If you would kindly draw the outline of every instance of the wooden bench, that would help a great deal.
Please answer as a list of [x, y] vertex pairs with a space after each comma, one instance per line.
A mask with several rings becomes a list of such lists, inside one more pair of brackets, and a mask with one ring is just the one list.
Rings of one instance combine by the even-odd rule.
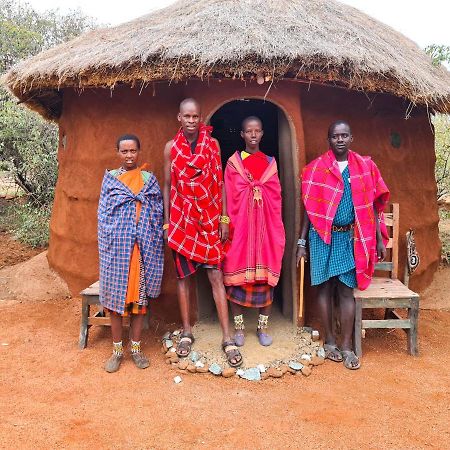
[[[82, 307], [81, 322], [79, 340], [79, 348], [82, 349], [86, 348], [88, 342], [89, 328], [93, 325], [111, 326], [110, 317], [105, 314], [99, 300], [99, 282], [97, 281], [81, 292], [82, 300]], [[130, 326], [130, 321], [129, 317], [123, 317], [123, 326]], [[97, 311], [91, 316], [91, 306], [97, 306]], [[148, 314], [144, 320], [144, 328], [148, 328]]]
[[[398, 257], [399, 235], [399, 204], [392, 204], [390, 212], [385, 214], [385, 220], [390, 236], [386, 261], [376, 264], [376, 271], [389, 272], [389, 277], [374, 277], [369, 288], [363, 291], [355, 289], [354, 293], [356, 305], [354, 335], [355, 352], [357, 356], [362, 356], [362, 346], [361, 339], [365, 329], [374, 328], [400, 328], [405, 330], [407, 335], [407, 347], [409, 354], [416, 356], [418, 352], [417, 336], [418, 330], [419, 295], [407, 287], [409, 278], [408, 263], [405, 272], [405, 284], [398, 279]], [[363, 320], [362, 315], [362, 309], [381, 308], [385, 309], [384, 320]], [[407, 318], [402, 318], [395, 309], [407, 309]]]

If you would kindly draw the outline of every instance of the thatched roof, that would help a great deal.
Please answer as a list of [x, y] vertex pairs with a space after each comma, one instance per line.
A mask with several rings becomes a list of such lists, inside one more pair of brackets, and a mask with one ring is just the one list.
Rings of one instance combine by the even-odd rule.
[[433, 67], [430, 58], [413, 42], [389, 27], [371, 18], [358, 10], [333, 0], [181, 0], [168, 7], [119, 26], [89, 32], [71, 41], [41, 53], [13, 67], [3, 79], [18, 98], [50, 118], [58, 118], [62, 99], [57, 90], [64, 88], [113, 87], [122, 83], [138, 86], [157, 80], [180, 80], [190, 78], [225, 77], [251, 78], [257, 74], [276, 79], [289, 78], [331, 84], [372, 92], [384, 92], [408, 99], [413, 104], [424, 105], [436, 111], [450, 112], [450, 73], [442, 67]]

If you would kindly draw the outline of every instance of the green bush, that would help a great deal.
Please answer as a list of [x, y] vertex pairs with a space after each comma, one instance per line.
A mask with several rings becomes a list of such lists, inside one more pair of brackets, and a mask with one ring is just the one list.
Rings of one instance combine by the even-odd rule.
[[20, 241], [32, 247], [44, 247], [48, 245], [49, 235], [49, 223], [51, 212], [51, 205], [48, 205], [38, 208], [29, 203], [20, 204], [19, 202], [9, 207], [9, 226], [14, 237]]

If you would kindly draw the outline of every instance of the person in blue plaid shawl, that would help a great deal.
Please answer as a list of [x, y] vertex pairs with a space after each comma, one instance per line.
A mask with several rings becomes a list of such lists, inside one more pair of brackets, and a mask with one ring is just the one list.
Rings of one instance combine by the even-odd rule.
[[98, 235], [100, 266], [100, 302], [110, 314], [113, 343], [113, 352], [105, 365], [105, 370], [110, 373], [117, 371], [123, 359], [122, 330], [122, 317], [131, 316], [131, 355], [136, 367], [143, 369], [149, 367], [149, 360], [142, 352], [140, 343], [144, 317], [147, 311], [148, 298], [159, 297], [163, 271], [164, 244], [163, 239], [163, 204], [161, 192], [155, 176], [137, 165], [140, 152], [140, 141], [135, 135], [124, 135], [117, 140], [117, 153], [123, 165], [118, 169], [105, 172], [101, 189], [98, 211]]

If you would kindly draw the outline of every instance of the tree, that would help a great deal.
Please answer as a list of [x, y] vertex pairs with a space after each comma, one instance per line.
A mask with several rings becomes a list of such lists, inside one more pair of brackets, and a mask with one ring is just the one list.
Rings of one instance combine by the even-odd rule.
[[[57, 158], [58, 130], [56, 125], [45, 120], [22, 105], [18, 105], [13, 96], [4, 89], [0, 89], [0, 161], [8, 161], [17, 183], [27, 195], [27, 204], [17, 206], [17, 212], [21, 219], [18, 224], [18, 229], [14, 230], [18, 236], [25, 237], [29, 243], [40, 245], [45, 244], [45, 238], [48, 234], [48, 222], [57, 176]], [[55, 9], [40, 13], [34, 10], [29, 4], [8, 0], [0, 0], [0, 74], [5, 72], [14, 64], [41, 51], [73, 38], [86, 31], [95, 27], [95, 21], [77, 9], [63, 15]], [[36, 230], [37, 239], [29, 235], [37, 227], [45, 228]]]
[[[450, 195], [450, 115], [436, 114], [433, 119], [433, 123], [435, 131], [435, 148], [436, 156], [435, 175], [437, 186], [437, 196], [438, 200], [442, 200], [446, 197]], [[424, 50], [431, 56], [434, 65], [438, 66], [444, 64], [450, 65], [450, 46], [432, 44]]]

